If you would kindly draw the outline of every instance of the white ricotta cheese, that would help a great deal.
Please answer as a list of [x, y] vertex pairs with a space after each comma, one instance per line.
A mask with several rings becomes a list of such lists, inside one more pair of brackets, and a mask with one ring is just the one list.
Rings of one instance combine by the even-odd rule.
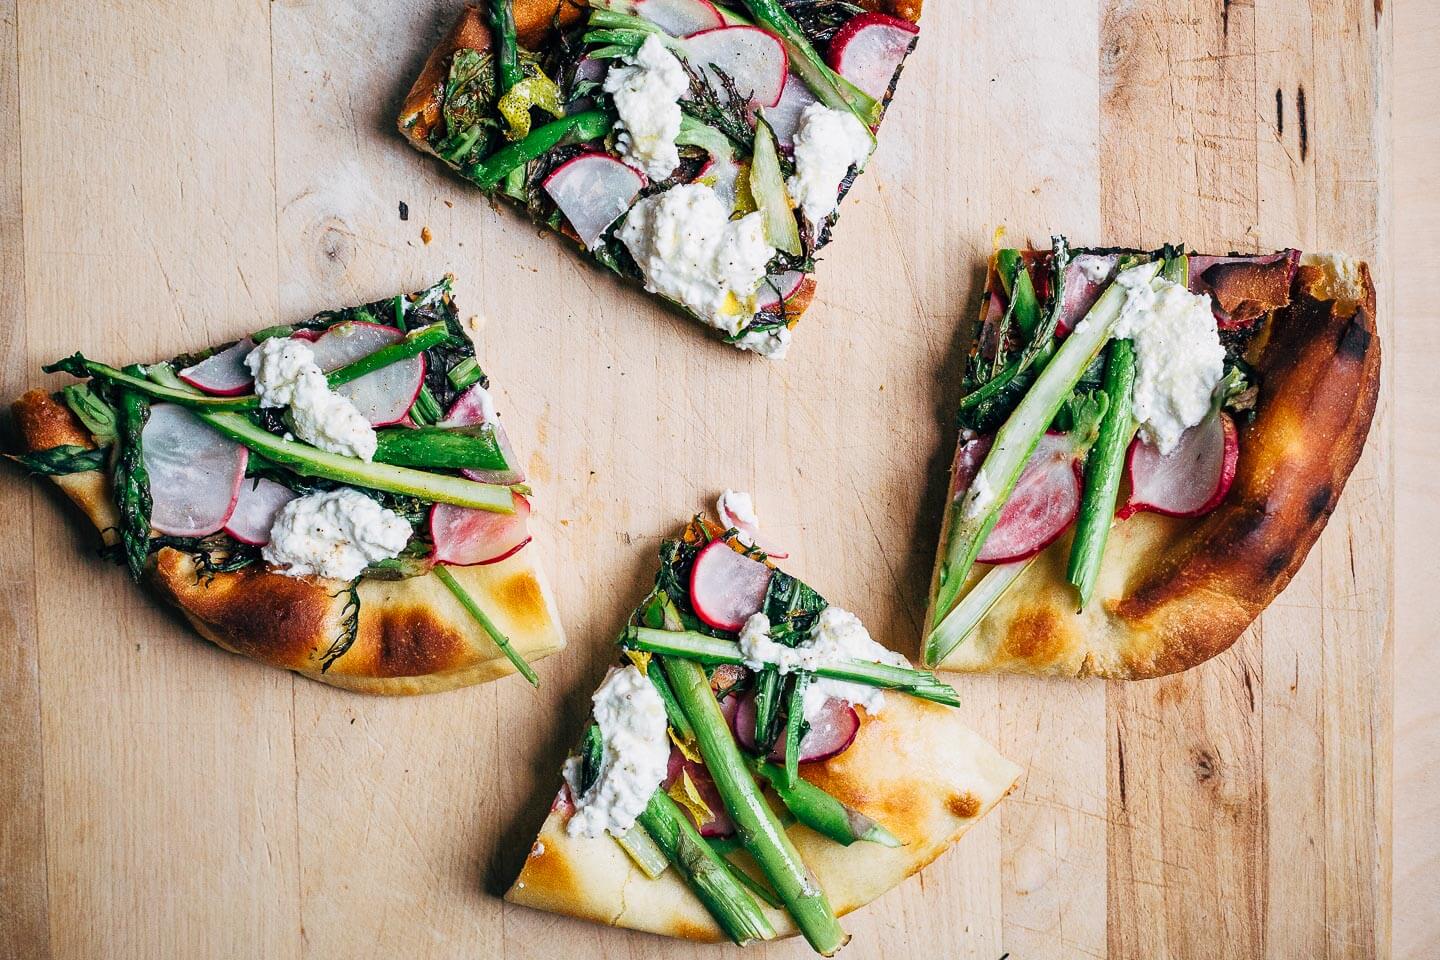
[[617, 150], [654, 181], [668, 179], [680, 162], [675, 141], [681, 127], [681, 111], [678, 100], [689, 89], [689, 77], [678, 60], [658, 37], [652, 35], [645, 40], [633, 57], [626, 58], [624, 63], [612, 65], [604, 80], [603, 89], [612, 96], [618, 115], [620, 132], [617, 142]]
[[796, 172], [786, 183], [792, 199], [812, 225], [818, 226], [836, 209], [840, 185], [852, 165], [862, 170], [874, 145], [864, 125], [849, 111], [836, 110], [817, 102], [808, 105], [802, 112], [793, 140]]
[[1079, 271], [1089, 283], [1097, 285], [1105, 281], [1115, 264], [1114, 258], [1101, 255], [1089, 254], [1082, 254], [1075, 258], [1074, 263]]
[[697, 183], [680, 185], [638, 201], [629, 212], [618, 234], [646, 277], [646, 289], [681, 303], [708, 323], [732, 335], [753, 316], [756, 292], [775, 250], [765, 240], [762, 216], [754, 212], [732, 222], [728, 211], [711, 187]]
[[262, 342], [247, 355], [245, 362], [255, 379], [255, 390], [262, 407], [288, 407], [287, 421], [297, 437], [319, 449], [368, 461], [373, 458], [377, 444], [374, 429], [349, 399], [331, 391], [308, 343], [294, 338], [272, 338]]
[[283, 573], [294, 577], [315, 576], [339, 580], [354, 580], [370, 563], [399, 555], [409, 541], [412, 531], [410, 523], [366, 495], [348, 487], [332, 491], [316, 493], [293, 499], [283, 507], [271, 527], [269, 543], [262, 548], [262, 558]]
[[725, 489], [717, 501], [717, 513], [725, 524], [736, 528], [738, 538], [744, 543], [751, 546], [755, 544], [754, 531], [758, 530], [759, 522], [751, 495], [747, 492]]
[[989, 481], [988, 477], [981, 471], [977, 471], [968, 488], [965, 495], [967, 499], [963, 514], [968, 518], [974, 518], [980, 516], [988, 509], [995, 499], [995, 492]]
[[1115, 280], [1127, 291], [1114, 336], [1133, 341], [1136, 355], [1136, 375], [1133, 393], [1133, 413], [1142, 435], [1164, 455], [1174, 450], [1184, 430], [1199, 423], [1209, 413], [1213, 393], [1223, 374], [1224, 349], [1220, 342], [1209, 294], [1192, 294], [1186, 287], [1163, 278], [1149, 279], [1134, 269], [1121, 273]]
[[[872, 639], [859, 619], [852, 613], [832, 605], [821, 612], [809, 636], [794, 647], [777, 643], [769, 637], [770, 621], [763, 612], [751, 615], [740, 632], [739, 644], [747, 668], [758, 671], [772, 665], [782, 674], [798, 670], [813, 671], [823, 666], [851, 659], [908, 667], [910, 663], [903, 655], [887, 649]], [[873, 686], [812, 676], [804, 694], [804, 711], [807, 721], [815, 718], [827, 699], [836, 698], [864, 708], [871, 714], [878, 713], [883, 703], [883, 689]]]
[[792, 340], [791, 330], [787, 327], [749, 331], [733, 343], [740, 349], [754, 352], [768, 359], [781, 360], [787, 356]]
[[567, 760], [564, 773], [574, 799], [575, 811], [565, 828], [571, 836], [596, 837], [607, 831], [618, 838], [630, 830], [667, 774], [670, 750], [664, 704], [650, 680], [633, 665], [612, 669], [592, 698], [594, 718], [601, 733], [603, 748], [599, 777], [585, 794], [579, 791], [579, 758]]

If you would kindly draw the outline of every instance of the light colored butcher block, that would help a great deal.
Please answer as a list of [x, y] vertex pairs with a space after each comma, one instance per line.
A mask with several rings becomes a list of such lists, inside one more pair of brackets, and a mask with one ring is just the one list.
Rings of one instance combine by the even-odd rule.
[[[399, 100], [460, 0], [0, 1], [0, 346], [5, 394], [42, 382], [38, 365], [77, 349], [118, 363], [151, 359], [457, 274], [460, 309], [486, 318], [478, 350], [538, 493], [535, 544], [551, 572], [572, 646], [539, 666], [539, 692], [514, 679], [428, 698], [371, 700], [265, 668], [207, 645], [93, 554], [94, 536], [55, 494], [7, 469], [0, 484], [0, 958], [705, 958], [737, 953], [605, 929], [502, 904], [611, 650], [617, 625], [647, 588], [660, 538], [726, 486], [753, 491], [767, 530], [792, 548], [791, 570], [864, 618], [878, 637], [915, 656], [955, 428], [963, 336], [996, 225], [1013, 241], [1152, 245], [1178, 239], [1205, 250], [1341, 249], [1372, 260], [1381, 292], [1381, 332], [1390, 351], [1389, 70], [1393, 12], [1377, 1], [931, 0], [872, 165], [850, 198], [819, 271], [820, 293], [783, 364], [736, 352], [617, 283], [408, 147], [392, 126]], [[946, 857], [848, 921], [850, 958], [1382, 957], [1390, 951], [1392, 390], [1388, 375], [1370, 442], [1325, 533], [1296, 580], [1231, 651], [1183, 676], [1132, 684], [957, 677], [968, 720], [1027, 770], [1014, 795]], [[756, 956], [803, 957], [803, 943], [751, 949]]]

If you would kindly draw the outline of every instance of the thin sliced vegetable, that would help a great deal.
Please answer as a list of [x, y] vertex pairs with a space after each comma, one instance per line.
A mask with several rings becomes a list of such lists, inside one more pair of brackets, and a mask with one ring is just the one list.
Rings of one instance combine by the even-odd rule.
[[1125, 467], [1132, 493], [1117, 515], [1123, 520], [1142, 510], [1177, 517], [1198, 517], [1209, 513], [1222, 502], [1233, 482], [1238, 464], [1238, 431], [1229, 415], [1217, 409], [1199, 424], [1184, 431], [1176, 448], [1166, 456], [1137, 436], [1131, 443]]
[[781, 169], [774, 135], [763, 117], [756, 124], [754, 147], [749, 178], [750, 192], [763, 219], [766, 239], [776, 249], [798, 256], [804, 254], [792, 202]]
[[716, 71], [723, 71], [735, 84], [741, 95], [747, 97], [753, 106], [770, 107], [779, 102], [788, 70], [788, 59], [785, 47], [774, 34], [755, 26], [728, 26], [698, 32], [682, 38], [683, 51], [692, 66], [703, 70], [712, 86], [724, 93]]
[[230, 517], [239, 494], [248, 456], [246, 448], [210, 428], [193, 413], [176, 404], [154, 403], [143, 431], [143, 453], [152, 499], [150, 525], [164, 535], [191, 537], [205, 536], [219, 531]]
[[590, 249], [595, 248], [611, 225], [631, 207], [645, 183], [644, 177], [633, 167], [604, 153], [584, 153], [563, 163], [545, 178], [542, 185], [584, 245]]
[[830, 44], [830, 65], [836, 72], [875, 100], [882, 101], [888, 94], [897, 72], [915, 42], [919, 32], [918, 24], [878, 12], [866, 12], [853, 17], [838, 30]]
[[1082, 490], [1081, 464], [1068, 434], [1047, 432], [1040, 439], [1016, 481], [996, 523], [976, 557], [977, 563], [1009, 563], [1025, 559], [1039, 553], [1056, 540], [1074, 521], [1081, 502]]
[[698, 552], [692, 565], [690, 584], [690, 600], [697, 616], [708, 625], [720, 630], [739, 631], [749, 617], [762, 608], [772, 572], [765, 564], [738, 553], [724, 540], [715, 540]]
[[234, 508], [223, 529], [238, 541], [253, 545], [264, 545], [270, 541], [270, 532], [276, 517], [285, 504], [298, 497], [297, 493], [284, 485], [263, 477], [255, 477], [242, 480]]
[[253, 392], [253, 377], [243, 361], [254, 347], [254, 342], [247, 338], [195, 364], [180, 370], [177, 374], [181, 380], [208, 394], [216, 396], [237, 396]]
[[531, 538], [528, 528], [530, 505], [528, 499], [517, 492], [511, 492], [513, 511], [503, 514], [480, 509], [472, 509], [441, 503], [432, 506], [429, 516], [429, 528], [437, 562], [460, 566], [493, 564], [509, 557], [529, 543]]
[[539, 683], [538, 677], [534, 670], [514, 647], [510, 640], [459, 583], [451, 572], [442, 564], [436, 564], [433, 568], [433, 573], [451, 593], [468, 613], [477, 621], [505, 656], [522, 676], [534, 687], [538, 689]]
[[940, 623], [934, 630], [927, 642], [926, 663], [938, 667], [963, 642], [970, 636], [995, 605], [1037, 558], [1038, 554], [1023, 561], [991, 567]]
[[[423, 385], [426, 366], [424, 354], [417, 354], [334, 387], [336, 393], [349, 399], [372, 426], [379, 427], [402, 422]], [[391, 326], [355, 321], [332, 326], [311, 345], [315, 361], [326, 374], [348, 366], [404, 339], [404, 332]]]

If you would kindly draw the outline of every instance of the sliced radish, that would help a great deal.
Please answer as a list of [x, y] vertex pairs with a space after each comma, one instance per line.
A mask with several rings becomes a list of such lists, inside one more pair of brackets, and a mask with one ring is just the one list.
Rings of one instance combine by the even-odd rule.
[[285, 504], [298, 497], [297, 493], [284, 485], [262, 477], [243, 480], [241, 484], [237, 501], [224, 527], [225, 531], [241, 542], [254, 545], [264, 545], [270, 541], [270, 531], [276, 517]]
[[749, 495], [736, 493], [727, 489], [717, 501], [717, 514], [722, 524], [728, 529], [735, 529], [744, 543], [755, 546], [766, 553], [770, 557], [777, 559], [785, 559], [789, 556], [788, 552], [781, 552], [761, 534], [757, 517], [754, 513]]
[[990, 436], [973, 435], [966, 439], [958, 446], [954, 463], [952, 467], [952, 493], [957, 499], [966, 492], [989, 450], [994, 438]]
[[1119, 254], [1080, 254], [1066, 264], [1062, 308], [1057, 325], [1057, 336], [1067, 335], [1086, 314], [1098, 299], [1112, 278], [1119, 259]]
[[[844, 751], [854, 741], [860, 726], [859, 716], [850, 704], [842, 699], [832, 697], [827, 700], [800, 741], [800, 763], [828, 759]], [[753, 752], [756, 745], [754, 737], [756, 711], [754, 693], [741, 697], [731, 718], [732, 728], [741, 745]], [[786, 754], [785, 739], [780, 736], [768, 756], [772, 761], [783, 762]]]
[[726, 21], [715, 6], [707, 0], [635, 0], [634, 7], [635, 13], [655, 24], [670, 35], [679, 37], [705, 30], [723, 27]]
[[784, 46], [774, 34], [755, 26], [738, 25], [700, 31], [684, 37], [684, 46], [691, 65], [704, 68], [711, 85], [724, 93], [715, 71], [722, 71], [731, 78], [742, 95], [748, 95], [753, 106], [774, 107], [781, 98], [788, 70], [788, 59]]
[[1123, 519], [1143, 510], [1178, 517], [1196, 517], [1208, 513], [1221, 503], [1233, 482], [1238, 462], [1238, 434], [1232, 419], [1222, 411], [1217, 411], [1199, 424], [1184, 431], [1176, 448], [1166, 456], [1137, 436], [1128, 451], [1126, 470], [1131, 489], [1127, 502], [1116, 514]]
[[[403, 420], [421, 389], [426, 368], [424, 354], [389, 365], [336, 388], [335, 392], [350, 399], [373, 427], [393, 425]], [[311, 343], [316, 362], [322, 370], [328, 372], [360, 359], [402, 339], [405, 333], [397, 328], [369, 322], [353, 321], [331, 327]]]
[[789, 300], [799, 289], [807, 274], [792, 270], [773, 276], [767, 277], [761, 284], [758, 292], [757, 307], [762, 312], [776, 308], [782, 303]]
[[829, 59], [831, 68], [877, 101], [883, 99], [889, 91], [896, 73], [915, 41], [919, 31], [918, 25], [906, 20], [876, 12], [860, 13], [848, 21], [837, 31], [830, 44]]
[[[668, 790], [681, 779], [682, 773], [687, 773], [710, 812], [710, 819], [703, 824], [695, 824], [702, 836], [711, 838], [732, 836], [735, 831], [735, 826], [726, 809], [711, 775], [703, 764], [688, 759], [672, 747], [664, 788]], [[687, 815], [695, 823], [694, 817], [686, 810]]]
[[468, 388], [452, 405], [445, 418], [436, 425], [443, 427], [457, 427], [490, 424], [494, 432], [496, 443], [510, 469], [500, 471], [462, 469], [460, 473], [468, 478], [482, 482], [506, 485], [524, 482], [525, 474], [503, 426], [498, 419], [488, 390], [477, 383]]
[[614, 157], [600, 153], [586, 153], [565, 162], [548, 175], [542, 185], [587, 248], [594, 248], [610, 225], [630, 208], [645, 183], [643, 176], [633, 168]]
[[799, 125], [801, 114], [806, 107], [818, 101], [805, 82], [793, 73], [788, 73], [786, 78], [780, 99], [774, 107], [765, 110], [764, 117], [770, 124], [779, 145], [786, 150], [793, 149], [794, 135]]
[[149, 417], [142, 431], [142, 452], [152, 496], [151, 526], [162, 534], [174, 536], [204, 536], [221, 530], [235, 506], [248, 458], [248, 449], [217, 432], [182, 406], [162, 402], [151, 406]]
[[247, 338], [193, 365], [180, 370], [178, 374], [181, 380], [209, 394], [220, 396], [235, 396], [253, 392], [253, 376], [244, 361], [256, 344]]
[[1001, 512], [998, 522], [987, 538], [977, 558], [979, 562], [994, 564], [1019, 561], [1037, 554], [1060, 536], [1076, 517], [1080, 504], [1083, 474], [1081, 462], [1075, 455], [1070, 437], [1065, 433], [1049, 432], [1043, 436], [1024, 468]]
[[505, 514], [438, 503], [432, 506], [429, 517], [429, 526], [436, 561], [453, 565], [482, 565], [496, 563], [509, 557], [525, 546], [532, 539], [528, 530], [529, 502], [522, 494], [512, 492], [514, 514]]
[[749, 617], [761, 609], [772, 572], [765, 564], [738, 553], [724, 540], [715, 540], [699, 551], [692, 565], [690, 581], [690, 600], [696, 615], [710, 627], [728, 631], [739, 631]]

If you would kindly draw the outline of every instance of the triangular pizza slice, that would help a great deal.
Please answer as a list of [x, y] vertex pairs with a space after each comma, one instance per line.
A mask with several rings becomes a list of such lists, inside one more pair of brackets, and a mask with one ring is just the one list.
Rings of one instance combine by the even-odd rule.
[[1290, 580], [1323, 529], [1361, 453], [1378, 399], [1381, 356], [1373, 281], [1368, 266], [1339, 254], [1305, 255], [1292, 248], [1262, 255], [1188, 255], [1183, 248], [1073, 250], [1058, 237], [1050, 250], [999, 249], [992, 259], [960, 402], [961, 427], [932, 591], [922, 660], [949, 669], [1138, 679], [1182, 671], [1226, 650]]
[[530, 490], [458, 316], [448, 277], [425, 290], [254, 332], [242, 340], [164, 362], [118, 368], [76, 354], [45, 368], [81, 379], [55, 391], [31, 390], [12, 405], [23, 449], [14, 459], [57, 484], [100, 529], [108, 555], [178, 608], [202, 635], [228, 650], [350, 690], [382, 694], [422, 694], [490, 680], [517, 670], [536, 683], [529, 661], [562, 649], [565, 642], [550, 589], [529, 542]]
[[872, 900], [934, 860], [1006, 795], [1020, 771], [964, 724], [954, 690], [873, 640], [857, 618], [777, 568], [757, 543], [752, 512], [721, 510], [728, 528], [699, 517], [662, 545], [656, 585], [620, 633], [618, 660], [593, 696], [592, 720], [564, 768], [564, 783], [507, 899], [512, 902], [613, 925], [695, 940], [751, 942], [800, 932], [820, 954], [831, 955], [849, 939], [836, 918]]
[[872, 155], [880, 122], [919, 32], [920, 0], [872, 0], [797, 4], [763, 0], [488, 0], [483, 6], [467, 6], [457, 24], [430, 56], [401, 109], [399, 128], [416, 148], [437, 157], [490, 196], [512, 202], [536, 222], [564, 235], [595, 262], [721, 332], [728, 343], [778, 360], [788, 351], [792, 328], [813, 299], [816, 254], [830, 239], [840, 202]]

